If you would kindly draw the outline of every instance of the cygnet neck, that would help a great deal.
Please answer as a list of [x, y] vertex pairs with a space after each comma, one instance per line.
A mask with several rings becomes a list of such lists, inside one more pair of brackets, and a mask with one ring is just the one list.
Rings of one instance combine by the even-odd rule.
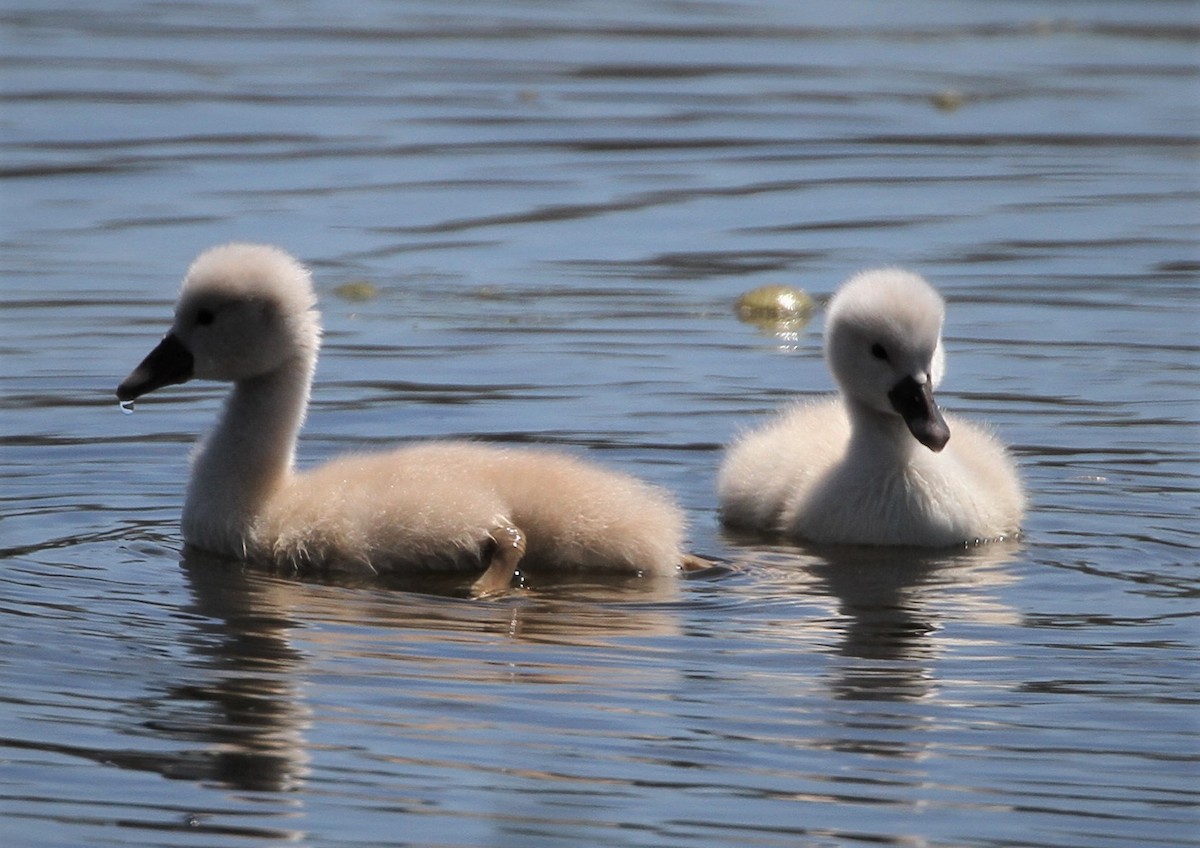
[[844, 396], [851, 429], [847, 455], [851, 457], [869, 457], [876, 463], [881, 459], [889, 459], [898, 464], [904, 464], [912, 457], [917, 448], [924, 449], [912, 435], [904, 421], [899, 415], [878, 410], [850, 396]]
[[303, 352], [269, 373], [235, 382], [216, 425], [197, 449], [183, 514], [184, 535], [190, 544], [239, 556], [246, 555], [251, 527], [270, 496], [287, 482], [293, 472], [294, 456], [298, 434], [306, 413], [316, 356]]

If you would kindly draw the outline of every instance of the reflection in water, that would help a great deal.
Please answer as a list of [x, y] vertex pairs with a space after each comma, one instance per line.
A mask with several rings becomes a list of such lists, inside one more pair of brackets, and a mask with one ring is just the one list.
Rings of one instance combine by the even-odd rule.
[[[607, 645], [626, 636], [675, 636], [680, 631], [671, 602], [679, 597], [679, 581], [672, 579], [570, 577], [571, 582], [542, 583], [540, 589], [517, 590], [500, 601], [465, 600], [462, 582], [444, 585], [421, 582], [422, 593], [400, 590], [394, 579], [369, 582], [350, 576], [310, 581], [282, 578], [248, 568], [244, 564], [189, 549], [181, 562], [195, 602], [186, 610], [198, 617], [189, 649], [202, 665], [149, 709], [157, 715], [148, 725], [173, 737], [206, 743], [203, 754], [187, 754], [172, 766], [173, 776], [212, 781], [243, 790], [291, 791], [303, 785], [310, 757], [304, 732], [311, 723], [311, 712], [300, 693], [312, 665], [292, 644], [289, 633], [304, 621], [306, 640], [324, 656], [336, 656], [341, 664], [386, 659], [399, 685], [405, 677], [429, 680], [494, 677], [497, 682], [576, 683], [595, 674], [589, 667], [547, 669], [542, 662], [525, 669], [520, 662], [482, 663], [465, 646], [482, 642], [485, 651], [497, 641], [585, 646]], [[407, 723], [402, 710], [388, 719], [402, 727]], [[446, 650], [454, 644], [462, 655]]]
[[935, 672], [932, 667], [942, 647], [932, 638], [948, 605], [966, 606], [970, 617], [1003, 615], [1013, 622], [1016, 618], [980, 590], [1009, 583], [1011, 578], [1000, 566], [1014, 559], [1021, 546], [1017, 542], [980, 546], [952, 552], [933, 552], [863, 548], [825, 551], [808, 569], [815, 581], [814, 586], [836, 600], [846, 625], [839, 654], [851, 661], [844, 664], [833, 688], [835, 696], [843, 699], [906, 700], [929, 696]]
[[164, 695], [161, 707], [164, 714], [153, 721], [153, 727], [175, 737], [207, 744], [206, 755], [194, 758], [198, 772], [187, 777], [215, 781], [238, 789], [276, 791], [294, 789], [304, 779], [308, 759], [303, 732], [310, 719], [297, 690], [297, 670], [304, 658], [290, 646], [288, 632], [296, 626], [289, 618], [285, 582], [257, 580], [235, 563], [189, 550], [181, 561], [195, 600], [186, 611], [198, 616], [191, 650], [201, 666], [201, 675], [194, 671]]
[[[674, 603], [681, 597], [681, 582], [675, 577], [645, 578], [620, 575], [566, 575], [556, 578], [541, 574], [526, 578], [524, 586], [489, 600], [469, 600], [467, 582], [431, 581], [420, 576], [408, 581], [395, 575], [367, 578], [338, 574], [294, 584], [356, 590], [352, 603], [340, 594], [297, 591], [297, 603], [302, 603], [304, 620], [346, 624], [348, 631], [310, 632], [306, 637], [327, 647], [338, 643], [344, 634], [360, 639], [362, 628], [403, 629], [405, 650], [427, 643], [435, 646], [481, 633], [493, 639], [497, 635], [513, 641], [583, 646], [601, 644], [626, 636], [674, 635], [680, 632]], [[342, 644], [337, 649], [353, 653], [354, 646]]]
[[793, 594], [824, 596], [833, 602], [838, 616], [826, 629], [838, 635], [829, 652], [831, 661], [824, 675], [832, 699], [847, 704], [828, 724], [837, 731], [810, 744], [820, 749], [909, 760], [920, 760], [928, 751], [930, 731], [944, 726], [938, 689], [947, 674], [937, 666], [962, 640], [944, 630], [948, 623], [984, 621], [996, 624], [1016, 625], [1018, 616], [987, 593], [1014, 580], [1005, 567], [1022, 549], [1017, 541], [946, 552], [875, 548], [808, 548], [784, 546], [757, 546], [746, 567], [772, 570], [774, 579], [787, 581]]

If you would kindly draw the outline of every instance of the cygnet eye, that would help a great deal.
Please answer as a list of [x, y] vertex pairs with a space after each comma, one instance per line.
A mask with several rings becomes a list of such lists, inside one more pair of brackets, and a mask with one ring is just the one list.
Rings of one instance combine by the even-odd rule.
[[206, 326], [210, 325], [214, 322], [215, 318], [214, 312], [208, 309], [201, 309], [196, 313], [195, 320], [196, 324], [200, 326]]
[[880, 343], [874, 343], [871, 348], [871, 353], [873, 357], [882, 361], [889, 361], [889, 356], [885, 348]]

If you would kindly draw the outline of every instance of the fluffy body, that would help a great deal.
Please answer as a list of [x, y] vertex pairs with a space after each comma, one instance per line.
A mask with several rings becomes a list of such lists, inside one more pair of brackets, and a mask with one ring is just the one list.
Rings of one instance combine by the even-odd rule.
[[269, 246], [234, 244], [210, 249], [197, 258], [185, 276], [171, 332], [117, 390], [123, 401], [193, 377], [234, 383], [218, 422], [195, 452], [182, 521], [186, 543], [211, 552], [302, 568], [379, 572], [477, 570], [488, 566], [501, 550], [513, 566], [531, 569], [567, 569], [659, 574], [676, 572], [682, 561], [683, 515], [668, 495], [646, 483], [555, 451], [505, 449], [467, 442], [421, 442], [391, 452], [344, 456], [303, 473], [294, 468], [296, 440], [306, 412], [320, 340], [320, 322], [309, 272], [285, 253]]
[[904, 459], [886, 451], [852, 450], [851, 427], [843, 401], [835, 398], [795, 407], [762, 428], [746, 434], [731, 447], [721, 469], [719, 486], [723, 521], [732, 528], [774, 534], [821, 543], [941, 547], [1016, 536], [1024, 508], [1020, 484], [1004, 446], [989, 432], [954, 416], [946, 415], [953, 437], [943, 452], [937, 455], [920, 447]]
[[392, 452], [343, 457], [306, 473], [295, 474], [273, 493], [250, 528], [249, 537], [275, 562], [302, 565], [314, 563], [378, 571], [475, 570], [490, 557], [493, 528], [516, 527], [527, 540], [521, 567], [530, 571], [599, 569], [617, 572], [671, 573], [681, 564], [682, 516], [665, 494], [630, 476], [606, 470], [559, 452], [532, 449], [512, 450], [465, 442], [433, 442], [403, 447]]
[[[722, 521], [732, 528], [820, 543], [944, 547], [1016, 536], [1024, 513], [1024, 497], [1017, 471], [1003, 444], [984, 428], [937, 411], [931, 397], [945, 367], [941, 344], [942, 302], [930, 286], [916, 275], [892, 269], [862, 273], [848, 282], [830, 304], [826, 335], [826, 357], [842, 392], [836, 396], [790, 408], [761, 428], [744, 434], [728, 449], [718, 479]], [[920, 388], [932, 408], [901, 413], [892, 399], [901, 383]]]

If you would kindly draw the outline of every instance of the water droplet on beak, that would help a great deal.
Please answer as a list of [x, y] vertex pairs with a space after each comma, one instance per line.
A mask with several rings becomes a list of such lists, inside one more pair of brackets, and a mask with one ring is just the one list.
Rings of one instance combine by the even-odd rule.
[[133, 414], [135, 410], [134, 401], [130, 400], [131, 401], [119, 401], [119, 407], [122, 413], [128, 415]]

